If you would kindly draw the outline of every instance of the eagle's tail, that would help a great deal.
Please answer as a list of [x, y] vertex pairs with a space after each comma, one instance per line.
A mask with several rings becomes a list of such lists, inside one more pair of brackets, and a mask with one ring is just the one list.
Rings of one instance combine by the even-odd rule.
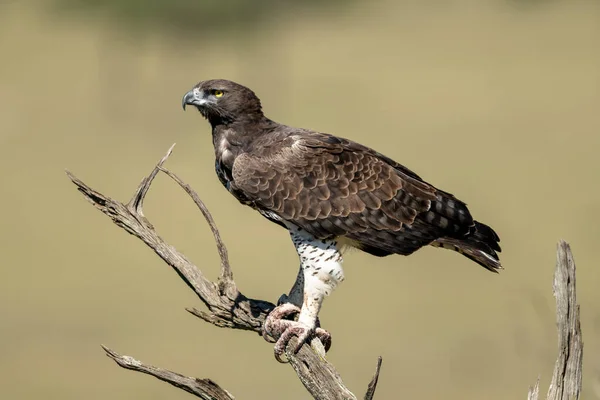
[[434, 246], [456, 251], [487, 269], [493, 272], [498, 272], [502, 267], [497, 252], [501, 251], [499, 244], [500, 239], [496, 233], [491, 227], [474, 220], [475, 225], [470, 233], [464, 238], [455, 238], [447, 237], [439, 238], [431, 244]]

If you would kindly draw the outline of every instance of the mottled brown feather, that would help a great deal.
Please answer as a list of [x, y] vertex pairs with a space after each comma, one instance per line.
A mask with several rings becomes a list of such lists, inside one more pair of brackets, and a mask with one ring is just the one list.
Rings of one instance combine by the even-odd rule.
[[[233, 167], [233, 189], [245, 193], [255, 207], [268, 209], [283, 220], [294, 222], [319, 238], [360, 233], [370, 229], [400, 231], [404, 224], [412, 224], [418, 214], [428, 211], [432, 200], [436, 200], [436, 189], [405, 174], [382, 160], [371, 150], [349, 141], [309, 131], [303, 131], [301, 135], [291, 135], [282, 142], [280, 149], [270, 148], [268, 154], [244, 153], [237, 157]], [[271, 171], [268, 190], [263, 179], [267, 170]]]

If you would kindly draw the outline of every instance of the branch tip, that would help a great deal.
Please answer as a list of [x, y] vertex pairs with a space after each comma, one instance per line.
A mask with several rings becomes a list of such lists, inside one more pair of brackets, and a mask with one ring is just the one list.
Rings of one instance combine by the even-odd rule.
[[149, 189], [154, 179], [164, 164], [172, 153], [175, 146], [175, 142], [168, 150], [166, 154], [162, 157], [150, 174], [142, 180], [135, 192], [131, 200], [128, 202], [127, 207], [130, 211], [136, 215], [143, 216], [143, 203]]
[[383, 357], [379, 356], [377, 361], [376, 368], [374, 375], [371, 380], [368, 386], [368, 388], [364, 398], [366, 400], [372, 400], [377, 386], [380, 373], [382, 364], [382, 358]]

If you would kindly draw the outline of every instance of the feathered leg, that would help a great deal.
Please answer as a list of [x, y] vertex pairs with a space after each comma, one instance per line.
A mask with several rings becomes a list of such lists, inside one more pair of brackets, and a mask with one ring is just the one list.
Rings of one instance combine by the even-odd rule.
[[[336, 241], [330, 240], [318, 240], [294, 226], [290, 232], [301, 262], [300, 271], [289, 296], [283, 296], [279, 299], [281, 304], [272, 311], [265, 322], [264, 333], [278, 339], [274, 350], [276, 359], [282, 361], [281, 357], [290, 339], [294, 336], [298, 336], [298, 343], [295, 352], [310, 338], [315, 334], [323, 343], [327, 351], [331, 344], [331, 337], [329, 333], [319, 327], [318, 316], [324, 298], [329, 295], [344, 278], [341, 264], [342, 260], [341, 254], [338, 250]], [[289, 320], [284, 318], [299, 312], [298, 321]]]

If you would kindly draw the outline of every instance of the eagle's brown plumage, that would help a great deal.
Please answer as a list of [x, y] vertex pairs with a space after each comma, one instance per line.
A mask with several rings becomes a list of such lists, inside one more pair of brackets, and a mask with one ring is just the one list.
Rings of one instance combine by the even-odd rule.
[[291, 223], [305, 230], [317, 239], [344, 238], [361, 250], [377, 256], [396, 254], [409, 255], [423, 246], [430, 245], [455, 250], [491, 271], [497, 271], [501, 266], [497, 253], [500, 249], [498, 236], [490, 227], [474, 220], [464, 202], [426, 182], [413, 172], [389, 158], [369, 148], [352, 141], [326, 134], [279, 124], [265, 117], [259, 100], [250, 89], [230, 81], [213, 80], [201, 82], [184, 97], [183, 103], [195, 105], [211, 123], [216, 157], [216, 169], [221, 182], [238, 200], [256, 209], [269, 219], [284, 226]]

